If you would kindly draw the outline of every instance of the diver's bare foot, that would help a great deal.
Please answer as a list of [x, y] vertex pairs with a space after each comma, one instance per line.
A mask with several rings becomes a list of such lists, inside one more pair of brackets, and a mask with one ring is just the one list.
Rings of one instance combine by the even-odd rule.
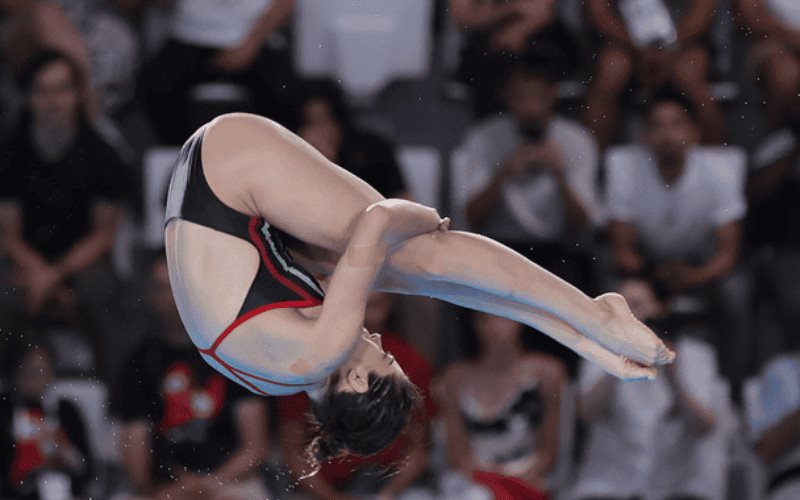
[[637, 362], [646, 366], [661, 365], [671, 363], [676, 355], [655, 334], [632, 314], [625, 299], [617, 293], [606, 293], [594, 299], [604, 312], [605, 318], [602, 322], [602, 327], [592, 332], [587, 332], [589, 336], [603, 346], [633, 362]]

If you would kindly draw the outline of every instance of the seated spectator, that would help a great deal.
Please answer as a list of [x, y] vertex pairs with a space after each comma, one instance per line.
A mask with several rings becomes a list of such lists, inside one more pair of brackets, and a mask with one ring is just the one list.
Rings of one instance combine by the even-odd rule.
[[648, 92], [668, 84], [684, 92], [697, 111], [704, 141], [710, 143], [721, 143], [725, 137], [725, 120], [720, 107], [714, 102], [709, 83], [710, 51], [707, 39], [717, 6], [717, 0], [700, 0], [692, 2], [677, 0], [655, 0], [646, 2], [618, 1], [586, 2], [587, 14], [590, 24], [603, 39], [599, 52], [597, 68], [586, 98], [585, 122], [594, 132], [601, 147], [605, 148], [613, 141], [617, 132], [621, 96], [634, 76]]
[[333, 81], [322, 80], [307, 83], [298, 102], [294, 127], [296, 132], [330, 160], [353, 173], [374, 187], [385, 197], [397, 197], [408, 198], [407, 188], [398, 164], [393, 146], [381, 136], [358, 128], [354, 121], [340, 88]]
[[117, 389], [115, 407], [123, 423], [120, 453], [133, 493], [150, 497], [178, 499], [215, 498], [246, 500], [268, 497], [268, 492], [259, 475], [259, 469], [267, 454], [268, 410], [266, 400], [229, 381], [205, 362], [193, 344], [181, 321], [171, 290], [165, 255], [159, 254], [152, 263], [149, 299], [158, 316], [157, 334], [147, 339], [130, 357], [125, 364]]
[[797, 285], [800, 280], [800, 170], [798, 140], [797, 135], [800, 130], [782, 129], [769, 135], [753, 154], [748, 186], [748, 195], [751, 208], [748, 220], [748, 237], [750, 245], [758, 252], [761, 273], [759, 281], [766, 293], [758, 295], [770, 297], [777, 310], [780, 329], [778, 341], [773, 351], [766, 353], [771, 356], [787, 349], [794, 338], [797, 326], [800, 322], [800, 289]]
[[742, 221], [746, 212], [743, 184], [745, 156], [739, 149], [730, 147], [706, 148], [698, 146], [700, 134], [691, 102], [665, 88], [652, 97], [646, 110], [645, 144], [620, 147], [608, 152], [607, 203], [614, 266], [623, 277], [639, 277], [655, 290], [655, 296], [666, 303], [676, 296], [693, 295], [706, 302], [719, 331], [714, 344], [719, 350], [723, 372], [735, 384], [741, 382], [747, 371], [752, 337], [750, 292], [747, 273], [737, 266], [740, 256]]
[[570, 498], [583, 499], [613, 498], [678, 499], [721, 498], [726, 476], [726, 440], [714, 402], [717, 379], [715, 352], [705, 343], [690, 337], [682, 337], [675, 342], [676, 361], [660, 369], [655, 381], [622, 382], [590, 363], [582, 362], [579, 379], [579, 416], [587, 424], [587, 435]]
[[79, 411], [73, 403], [66, 399], [53, 400], [45, 397], [53, 381], [53, 358], [48, 349], [31, 338], [22, 337], [15, 339], [15, 347], [10, 354], [6, 366], [10, 390], [0, 395], [0, 497], [7, 499], [72, 498], [86, 497], [85, 487], [91, 475], [92, 457], [88, 442], [87, 427]]
[[748, 408], [749, 424], [758, 454], [766, 466], [767, 478], [767, 499], [772, 500], [788, 500], [800, 497], [800, 394], [797, 389], [800, 384], [800, 358], [796, 340], [790, 352], [779, 356], [770, 361], [759, 378], [757, 397], [751, 402], [752, 406]]
[[[402, 498], [407, 494], [413, 498], [414, 492], [420, 494], [420, 489], [413, 487], [427, 467], [429, 459], [428, 443], [429, 421], [436, 409], [429, 393], [431, 374], [430, 366], [423, 356], [399, 336], [386, 329], [388, 317], [391, 310], [391, 297], [385, 293], [373, 292], [368, 301], [365, 317], [365, 328], [372, 332], [383, 332], [374, 335], [386, 350], [404, 367], [409, 378], [419, 389], [424, 399], [421, 411], [412, 421], [410, 428], [378, 455], [367, 457], [345, 454], [321, 465], [319, 472], [311, 477], [299, 481], [300, 488], [309, 495], [322, 500], [354, 498], [360, 494], [377, 494], [384, 498]], [[308, 420], [309, 400], [306, 393], [302, 392], [295, 395], [277, 398], [281, 422], [281, 431], [284, 460], [296, 476], [307, 473], [313, 464], [308, 464], [306, 449], [313, 437], [314, 425]]]
[[522, 346], [523, 325], [507, 319], [475, 311], [472, 315], [471, 325], [477, 337], [479, 351], [475, 359], [456, 363], [449, 368], [444, 376], [442, 409], [446, 431], [446, 443], [450, 464], [455, 469], [479, 482], [484, 482], [479, 473], [490, 473], [523, 480], [529, 489], [527, 498], [546, 498], [548, 476], [554, 469], [558, 455], [562, 390], [566, 380], [565, 367], [559, 360], [543, 354], [524, 352]]
[[189, 88], [200, 82], [221, 79], [244, 84], [250, 91], [256, 112], [285, 124], [290, 119], [293, 87], [291, 64], [286, 53], [273, 49], [266, 43], [269, 37], [284, 25], [292, 14], [294, 0], [266, 0], [223, 2], [216, 0], [171, 0], [172, 9], [170, 37], [155, 58], [145, 69], [142, 82], [145, 101], [155, 127], [162, 141], [171, 144], [182, 144], [192, 131], [188, 101]]
[[[533, 59], [523, 59], [511, 66], [505, 78], [504, 95], [510, 113], [478, 123], [467, 134], [464, 145], [470, 166], [463, 189], [467, 222], [471, 229], [500, 241], [558, 275], [582, 288], [589, 287], [592, 275], [592, 262], [585, 249], [586, 245], [579, 245], [601, 219], [597, 185], [598, 152], [590, 132], [579, 124], [556, 113], [557, 86], [553, 73]], [[541, 348], [557, 352], [573, 364], [577, 356], [541, 335], [536, 338]]]
[[800, 4], [792, 0], [739, 0], [737, 4], [748, 30], [758, 37], [754, 42], [749, 55], [751, 71], [764, 92], [767, 124], [773, 130], [793, 121], [795, 126], [800, 125], [800, 107], [797, 96], [800, 91]]
[[97, 98], [92, 88], [93, 77], [90, 50], [85, 38], [68, 17], [61, 6], [56, 3], [43, 0], [5, 0], [0, 2], [0, 13], [7, 15], [0, 26], [3, 35], [0, 51], [11, 67], [13, 74], [21, 77], [32, 60], [39, 52], [51, 50], [62, 52], [72, 60], [76, 69], [76, 82], [87, 117], [94, 119], [98, 110]]
[[49, 303], [59, 303], [67, 309], [77, 309], [85, 314], [94, 337], [97, 368], [103, 372], [114, 365], [111, 334], [118, 331], [116, 294], [117, 284], [110, 257], [127, 192], [126, 167], [87, 121], [78, 87], [79, 71], [69, 58], [57, 52], [43, 52], [33, 59], [22, 80], [27, 99], [27, 108], [9, 143], [0, 149], [0, 224], [2, 228], [1, 248], [6, 260], [1, 269], [0, 283], [6, 292], [0, 296], [0, 314], [7, 323], [9, 314], [21, 312], [29, 318], [41, 315]]
[[483, 117], [502, 108], [502, 101], [498, 94], [497, 75], [502, 74], [507, 66], [522, 56], [532, 53], [549, 62], [558, 78], [564, 77], [574, 69], [578, 58], [578, 47], [559, 18], [558, 6], [556, 0], [517, 0], [507, 1], [485, 0], [449, 0], [450, 12], [459, 28], [465, 31], [466, 38], [462, 48], [459, 77], [471, 87], [476, 117]]

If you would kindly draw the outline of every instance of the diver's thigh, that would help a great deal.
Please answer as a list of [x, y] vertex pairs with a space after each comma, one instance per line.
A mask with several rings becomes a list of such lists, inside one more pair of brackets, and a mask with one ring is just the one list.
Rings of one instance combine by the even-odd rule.
[[334, 251], [343, 252], [350, 238], [356, 220], [368, 206], [384, 198], [376, 190], [354, 175], [329, 161], [306, 142], [274, 122], [253, 115], [235, 114], [216, 120], [208, 130], [203, 148], [203, 160], [209, 183], [222, 201], [245, 213], [255, 212], [277, 228], [305, 242]]

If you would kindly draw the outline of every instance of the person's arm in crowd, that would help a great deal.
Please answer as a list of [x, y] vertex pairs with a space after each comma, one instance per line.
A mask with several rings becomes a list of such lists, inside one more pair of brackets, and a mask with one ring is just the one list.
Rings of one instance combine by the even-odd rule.
[[150, 423], [145, 419], [136, 419], [125, 424], [122, 431], [122, 438], [120, 442], [120, 453], [121, 461], [134, 492], [139, 495], [149, 495], [154, 489], [152, 474], [152, 448], [151, 443], [152, 431]]
[[646, 261], [637, 248], [637, 241], [638, 237], [636, 229], [634, 225], [628, 222], [619, 220], [612, 220], [609, 224], [610, 239], [612, 248], [614, 265], [618, 269], [625, 275], [633, 276], [637, 275], [643, 271], [646, 265]]
[[27, 243], [23, 237], [22, 230], [22, 217], [20, 208], [18, 202], [7, 200], [0, 200], [0, 244], [5, 252], [11, 260], [13, 262], [24, 270], [31, 270], [48, 266], [46, 259], [35, 249]]
[[65, 300], [69, 299], [70, 291], [64, 287], [60, 273], [52, 264], [24, 239], [22, 232], [22, 215], [18, 204], [13, 201], [0, 201], [0, 245], [13, 263], [21, 269], [21, 274], [14, 278], [18, 284], [24, 286], [26, 290], [25, 307], [29, 313], [36, 313], [42, 305], [53, 295]]
[[380, 491], [379, 498], [392, 498], [403, 491], [411, 485], [425, 469], [429, 462], [429, 426], [427, 420], [415, 422], [408, 430], [408, 436], [410, 440], [409, 448], [402, 465]]
[[770, 463], [778, 458], [797, 444], [800, 439], [800, 407], [786, 416], [775, 425], [766, 430], [756, 444], [756, 451], [764, 463]]
[[766, 6], [766, 0], [737, 0], [737, 6], [748, 28], [760, 37], [774, 37], [780, 40], [788, 41], [791, 45], [795, 45], [798, 37], [798, 30], [773, 16]]
[[567, 221], [571, 227], [577, 230], [586, 229], [590, 221], [589, 215], [583, 202], [572, 187], [568, 181], [566, 171], [566, 164], [562, 153], [557, 144], [551, 141], [547, 141], [542, 147], [544, 152], [546, 165], [548, 165], [551, 172], [555, 177], [562, 199], [566, 215]]
[[773, 164], [759, 169], [752, 173], [749, 177], [747, 185], [747, 196], [750, 201], [761, 201], [773, 194], [773, 193], [792, 172], [795, 156], [791, 155], [777, 161]]
[[92, 227], [89, 233], [76, 242], [53, 266], [60, 277], [68, 277], [86, 268], [110, 252], [114, 245], [118, 226], [122, 216], [122, 206], [116, 203], [103, 201], [97, 201], [92, 208]]
[[633, 43], [623, 20], [616, 12], [611, 2], [603, 0], [589, 0], [586, 4], [586, 11], [588, 20], [592, 27], [605, 37], [621, 46], [628, 48], [633, 48]]
[[713, 23], [717, 6], [717, 0], [694, 0], [688, 4], [689, 6], [688, 10], [680, 19], [676, 26], [678, 45], [685, 46], [694, 41], [705, 33]]
[[[306, 458], [305, 444], [310, 441], [309, 432], [310, 428], [305, 416], [293, 418], [281, 418], [281, 427], [282, 454], [290, 470], [299, 476], [308, 472], [310, 465]], [[330, 484], [318, 473], [299, 482], [299, 487], [306, 493], [320, 500], [354, 500], [354, 497], [339, 492], [335, 487]]]
[[537, 442], [536, 459], [527, 474], [529, 481], [536, 486], [543, 486], [544, 479], [555, 469], [559, 450], [561, 419], [561, 410], [563, 391], [567, 378], [565, 369], [562, 363], [554, 358], [535, 362], [540, 363], [542, 372], [541, 383], [541, 392], [544, 398], [544, 417], [540, 428], [537, 433]]
[[518, 14], [518, 6], [514, 5], [519, 2], [504, 2], [498, 3], [493, 0], [449, 0], [450, 13], [460, 28], [467, 30], [478, 30], [491, 28], [494, 25], [512, 18]]
[[698, 267], [694, 267], [682, 262], [667, 263], [664, 268], [655, 270], [661, 280], [665, 282], [671, 290], [678, 292], [710, 283], [728, 274], [735, 268], [740, 256], [742, 225], [741, 221], [733, 221], [720, 226], [716, 231], [716, 249], [711, 258], [704, 264]]
[[458, 401], [459, 388], [460, 382], [463, 378], [464, 366], [451, 367], [444, 375], [443, 390], [441, 396], [441, 406], [446, 432], [446, 445], [449, 462], [452, 467], [469, 476], [473, 471], [481, 469], [477, 463], [470, 449], [468, 438], [463, 422]]
[[690, 428], [696, 429], [698, 432], [703, 433], [710, 431], [716, 426], [717, 421], [717, 417], [713, 409], [684, 388], [677, 378], [676, 367], [680, 361], [664, 368], [666, 372], [666, 379], [673, 390], [675, 398], [675, 403], [680, 411], [687, 417]]
[[473, 228], [479, 228], [487, 219], [500, 201], [504, 187], [512, 175], [510, 167], [506, 164], [496, 170], [485, 187], [469, 198], [465, 208], [465, 212], [467, 223]]
[[249, 66], [258, 54], [268, 36], [285, 24], [293, 12], [294, 0], [273, 0], [270, 5], [262, 14], [251, 31], [235, 46], [218, 52], [215, 57], [215, 64], [220, 68], [232, 71], [236, 71]]
[[80, 69], [81, 73], [81, 92], [84, 98], [85, 111], [90, 118], [96, 117], [98, 110], [97, 97], [91, 86], [92, 76], [91, 54], [85, 38], [69, 19], [61, 6], [51, 2], [31, 2], [36, 4], [36, 34], [38, 41], [42, 46], [59, 50], [67, 54]]

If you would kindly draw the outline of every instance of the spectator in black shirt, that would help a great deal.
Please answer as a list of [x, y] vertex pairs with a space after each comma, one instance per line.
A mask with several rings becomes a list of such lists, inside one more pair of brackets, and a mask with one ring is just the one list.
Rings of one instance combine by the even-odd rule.
[[92, 459], [87, 438], [87, 430], [78, 408], [67, 399], [53, 399], [44, 397], [53, 379], [52, 357], [46, 348], [26, 339], [15, 342], [14, 354], [5, 365], [11, 388], [0, 396], [0, 497], [4, 499], [36, 500], [46, 497], [44, 491], [59, 487], [69, 488], [74, 496], [86, 496], [82, 490], [90, 476]]
[[68, 57], [58, 52], [46, 51], [35, 57], [20, 80], [27, 97], [27, 108], [9, 143], [0, 148], [0, 249], [7, 259], [0, 267], [0, 282], [5, 292], [0, 298], [0, 310], [7, 312], [22, 312], [29, 317], [41, 315], [46, 305], [56, 301], [69, 308], [76, 306], [84, 313], [94, 334], [97, 360], [111, 359], [101, 347], [101, 340], [116, 330], [117, 318], [114, 296], [116, 288], [110, 257], [122, 211], [122, 204], [128, 188], [126, 180], [127, 167], [95, 131], [84, 116], [79, 89], [80, 72]]
[[359, 129], [353, 121], [351, 113], [346, 104], [341, 89], [334, 83], [327, 80], [319, 80], [306, 83], [297, 107], [298, 113], [295, 125], [295, 131], [331, 161], [341, 166], [362, 179], [379, 191], [385, 197], [408, 198], [405, 182], [396, 159], [393, 146], [379, 135]]
[[121, 455], [132, 488], [136, 494], [157, 498], [192, 499], [205, 494], [213, 498], [222, 493], [227, 500], [240, 499], [267, 498], [268, 494], [257, 472], [266, 455], [268, 414], [266, 400], [226, 379], [205, 362], [195, 348], [180, 319], [171, 290], [165, 256], [161, 254], [156, 257], [151, 268], [150, 301], [157, 312], [160, 334], [150, 337], [133, 353], [124, 366], [115, 405], [123, 423]]

